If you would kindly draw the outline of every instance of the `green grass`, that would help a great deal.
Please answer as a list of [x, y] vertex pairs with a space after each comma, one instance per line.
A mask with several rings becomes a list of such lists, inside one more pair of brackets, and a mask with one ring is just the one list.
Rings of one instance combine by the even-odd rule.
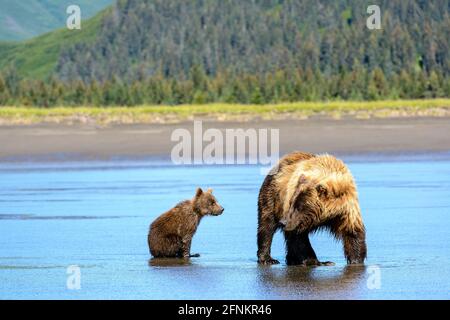
[[65, 28], [54, 31], [32, 39], [21, 42], [0, 42], [0, 71], [12, 64], [15, 65], [20, 76], [39, 79], [44, 79], [49, 76], [56, 66], [60, 53], [63, 48], [78, 42], [89, 42], [94, 41], [104, 15], [108, 13], [110, 9], [105, 9], [94, 17], [88, 20], [82, 22], [82, 30], [69, 30]]
[[210, 116], [220, 118], [228, 116], [235, 117], [245, 116], [269, 118], [279, 115], [285, 115], [298, 114], [308, 116], [316, 114], [339, 116], [347, 114], [352, 115], [364, 115], [382, 117], [396, 116], [400, 112], [407, 115], [435, 115], [430, 111], [443, 110], [450, 110], [450, 99], [437, 99], [433, 100], [406, 100], [363, 102], [308, 102], [286, 103], [271, 105], [246, 105], [224, 104], [196, 105], [162, 106], [108, 107], [59, 107], [46, 109], [33, 107], [0, 107], [0, 120], [2, 124], [52, 122], [60, 123], [93, 121], [99, 123], [144, 123], [157, 121], [162, 122], [186, 119], [193, 116]]

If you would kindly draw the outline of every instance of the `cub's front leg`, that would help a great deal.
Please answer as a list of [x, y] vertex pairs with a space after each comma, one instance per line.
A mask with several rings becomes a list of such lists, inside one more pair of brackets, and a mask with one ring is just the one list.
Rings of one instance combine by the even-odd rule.
[[182, 241], [181, 256], [184, 258], [196, 257], [200, 257], [200, 254], [192, 254], [190, 253], [191, 249], [192, 238], [191, 236], [187, 236], [182, 239]]

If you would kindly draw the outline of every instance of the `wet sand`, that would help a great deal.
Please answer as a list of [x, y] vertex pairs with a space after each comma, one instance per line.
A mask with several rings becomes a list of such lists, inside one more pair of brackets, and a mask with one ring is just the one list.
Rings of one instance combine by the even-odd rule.
[[[272, 128], [280, 130], [280, 154], [295, 150], [301, 150], [316, 153], [326, 152], [340, 154], [379, 153], [408, 153], [441, 152], [450, 150], [450, 122], [448, 118], [409, 118], [369, 119], [365, 120], [355, 119], [343, 119], [339, 120], [315, 118], [306, 120], [265, 120], [246, 122], [237, 122], [203, 121], [203, 129], [216, 128], [223, 132], [227, 129], [249, 128], [260, 129]], [[103, 160], [127, 158], [167, 157], [176, 143], [171, 141], [171, 134], [175, 129], [182, 128], [193, 131], [193, 121], [175, 124], [117, 125], [103, 128], [89, 125], [69, 125], [43, 124], [27, 126], [0, 126], [0, 161], [45, 160]]]

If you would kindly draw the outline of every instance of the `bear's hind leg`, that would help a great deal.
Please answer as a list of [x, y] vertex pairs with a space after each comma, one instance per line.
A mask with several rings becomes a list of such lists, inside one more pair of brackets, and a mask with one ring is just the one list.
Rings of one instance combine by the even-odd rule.
[[320, 262], [317, 257], [312, 247], [310, 242], [308, 233], [299, 233], [295, 231], [285, 232], [286, 250], [287, 251], [286, 258], [286, 263], [289, 265], [321, 266], [335, 265], [331, 262]]
[[181, 239], [176, 236], [164, 236], [155, 241], [153, 248], [152, 255], [156, 258], [180, 258], [181, 246]]
[[365, 230], [364, 226], [362, 222], [357, 224], [353, 223], [345, 216], [343, 217], [338, 217], [330, 221], [327, 226], [332, 234], [338, 239], [342, 239], [343, 243], [344, 250], [344, 254], [348, 264], [363, 264], [366, 258], [367, 254], [367, 250], [365, 238], [366, 238]]
[[365, 239], [365, 232], [364, 230], [365, 229], [351, 232], [346, 232], [342, 235], [344, 246], [344, 253], [348, 264], [363, 264], [366, 258], [367, 254], [367, 249]]

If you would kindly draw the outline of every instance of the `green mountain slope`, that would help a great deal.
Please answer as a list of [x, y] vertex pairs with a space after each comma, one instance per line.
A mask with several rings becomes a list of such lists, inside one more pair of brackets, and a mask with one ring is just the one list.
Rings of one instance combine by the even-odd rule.
[[110, 9], [106, 9], [94, 17], [83, 22], [81, 30], [68, 30], [64, 28], [43, 35], [32, 39], [16, 43], [14, 42], [0, 42], [0, 70], [13, 66], [21, 77], [43, 79], [52, 74], [57, 64], [58, 59], [62, 49], [69, 46], [79, 43], [89, 44], [94, 41], [99, 32], [102, 20], [104, 16], [109, 14]]
[[82, 19], [86, 19], [92, 17], [93, 15], [113, 2], [113, 0], [79, 0], [75, 1], [71, 0], [27, 0], [23, 1], [11, 0], [0, 0], [0, 40], [6, 40], [10, 41], [27, 39], [64, 26], [67, 18], [66, 9], [69, 5], [74, 4], [79, 5], [81, 9]]

